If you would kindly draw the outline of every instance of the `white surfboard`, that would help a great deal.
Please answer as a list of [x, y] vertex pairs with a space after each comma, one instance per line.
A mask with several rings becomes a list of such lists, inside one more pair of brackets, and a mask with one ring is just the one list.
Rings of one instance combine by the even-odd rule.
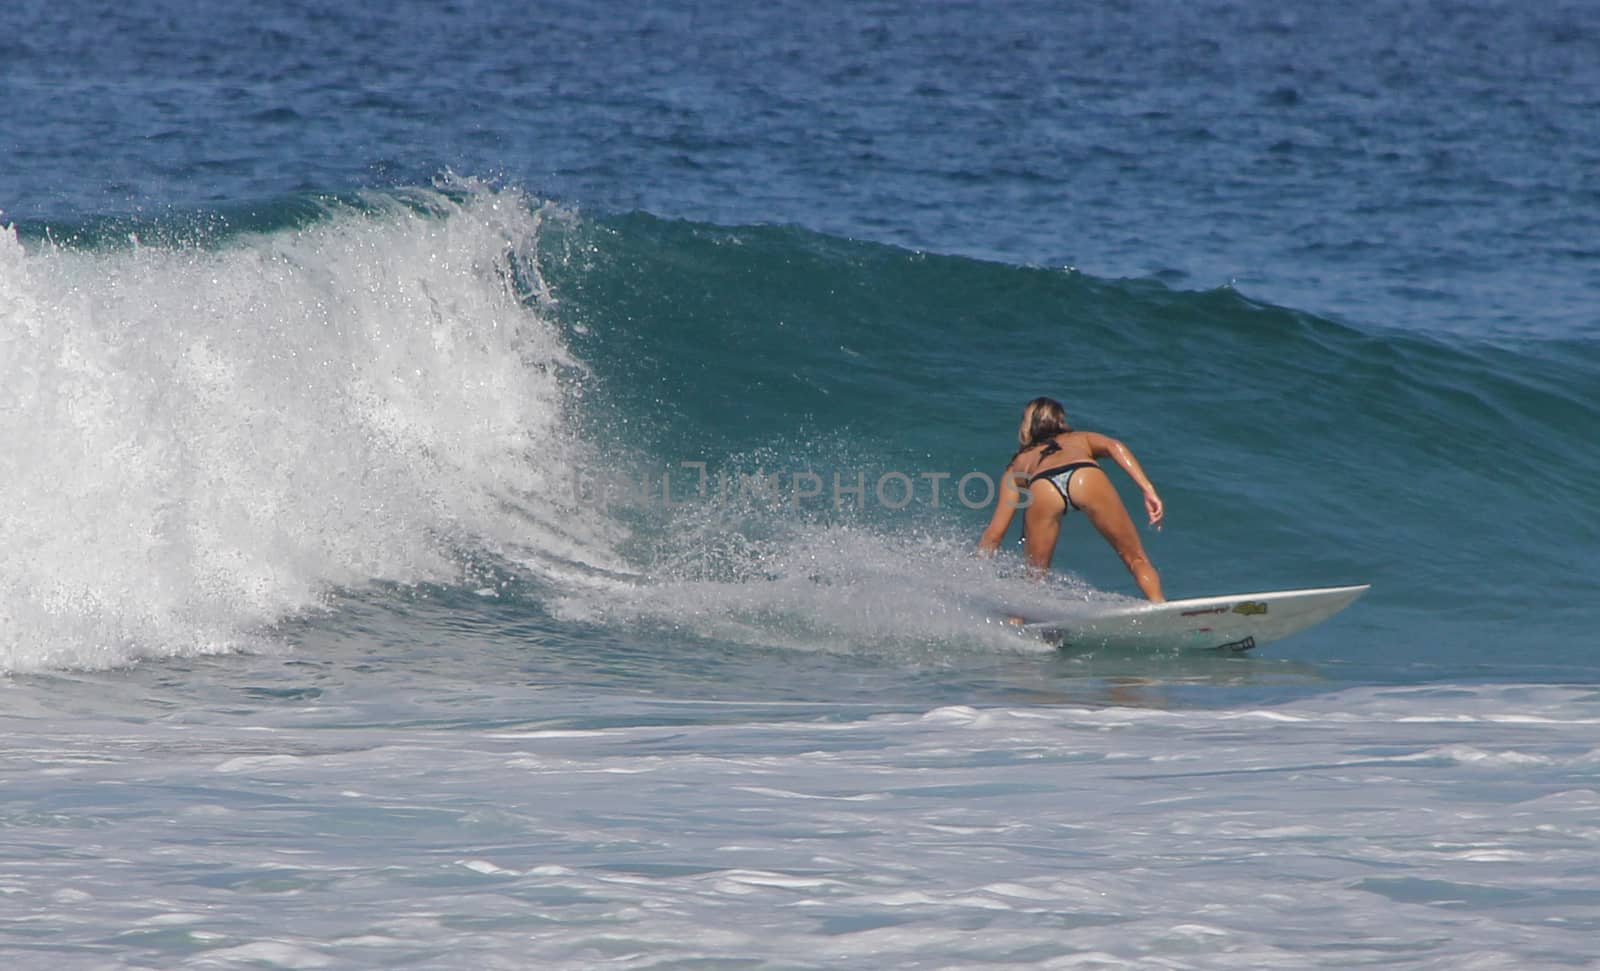
[[1064, 606], [1059, 616], [1024, 623], [1024, 629], [1064, 649], [1114, 648], [1210, 649], [1241, 652], [1298, 632], [1323, 621], [1345, 608], [1369, 589], [1369, 584], [1188, 599], [1155, 604], [1141, 601], [1109, 604], [1086, 603]]

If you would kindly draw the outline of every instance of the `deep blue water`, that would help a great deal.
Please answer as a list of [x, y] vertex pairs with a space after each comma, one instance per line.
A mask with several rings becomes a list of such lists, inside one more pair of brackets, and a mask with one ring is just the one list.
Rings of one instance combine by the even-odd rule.
[[783, 223], [915, 249], [1082, 270], [1111, 277], [1156, 275], [1185, 290], [1235, 283], [1253, 296], [1377, 327], [1553, 337], [1593, 332], [1594, 243], [1600, 56], [1592, 4], [1381, 2], [1354, 18], [1341, 6], [1142, 2], [1091, 4], [744, 4], [266, 4], [222, 9], [206, 2], [50, 3], [23, 0], [1, 14], [6, 152], [0, 160], [7, 214], [27, 222], [74, 222], [110, 214], [227, 213], [233, 218], [291, 195], [423, 183], [444, 169], [503, 180], [595, 213], [641, 211], [726, 225]]

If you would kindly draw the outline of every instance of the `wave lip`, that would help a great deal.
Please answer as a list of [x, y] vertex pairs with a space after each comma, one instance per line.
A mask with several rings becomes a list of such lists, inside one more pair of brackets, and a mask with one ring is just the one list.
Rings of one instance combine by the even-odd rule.
[[579, 366], [532, 298], [538, 278], [530, 253], [549, 209], [513, 192], [469, 185], [455, 192], [418, 191], [326, 206], [322, 217], [300, 226], [179, 245], [77, 249], [20, 242], [13, 228], [0, 233], [0, 433], [0, 670], [118, 665], [141, 655], [223, 651], [259, 643], [263, 627], [322, 604], [332, 589], [378, 580], [409, 582], [449, 579], [459, 572], [459, 547], [487, 541], [548, 549], [575, 561], [606, 557], [603, 532], [586, 531], [584, 511], [560, 509], [555, 471], [578, 463], [583, 445], [568, 428], [564, 376]]

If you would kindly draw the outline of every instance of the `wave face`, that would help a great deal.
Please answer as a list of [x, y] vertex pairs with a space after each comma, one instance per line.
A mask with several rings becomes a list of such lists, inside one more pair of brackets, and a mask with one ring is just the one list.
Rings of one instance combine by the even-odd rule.
[[1021, 402], [1041, 392], [1063, 399], [1075, 423], [1124, 438], [1164, 492], [1171, 525], [1149, 545], [1173, 596], [1353, 582], [1376, 584], [1363, 612], [1389, 652], [1485, 660], [1507, 643], [1538, 643], [1549, 671], [1585, 662], [1569, 645], [1587, 629], [1577, 604], [1600, 562], [1600, 462], [1587, 440], [1600, 417], [1600, 354], [1591, 343], [1446, 341], [1351, 325], [1253, 301], [1231, 290], [1175, 291], [1163, 283], [931, 255], [783, 227], [721, 227], [632, 215], [586, 218], [511, 190], [463, 184], [327, 202], [295, 198], [248, 220], [215, 215], [185, 227], [81, 227], [70, 246], [39, 230], [0, 235], [0, 431], [9, 443], [0, 494], [0, 663], [11, 669], [112, 666], [148, 654], [213, 652], [270, 643], [273, 627], [375, 584], [434, 584], [508, 596], [525, 612], [578, 628], [639, 625], [711, 640], [826, 649], [1007, 641], [990, 623], [997, 604], [1132, 593], [1120, 566], [1083, 522], [1070, 522], [1057, 560], [1068, 576], [1042, 589], [1015, 582], [1013, 556], [982, 566], [965, 555], [987, 515], [981, 485], [1005, 464]]
[[[1155, 279], [1102, 279], [1076, 272], [929, 255], [778, 227], [730, 228], [631, 216], [573, 227], [544, 261], [563, 319], [582, 328], [571, 345], [594, 369], [611, 405], [611, 442], [668, 466], [697, 460], [735, 472], [761, 468], [817, 472], [823, 493], [809, 505], [824, 520], [735, 577], [726, 598], [757, 614], [750, 577], [837, 578], [800, 602], [775, 578], [770, 608], [834, 622], [883, 577], [909, 570], [914, 576], [879, 588], [883, 624], [922, 627], [891, 615], [943, 616], [954, 588], [977, 584], [948, 563], [971, 544], [988, 513], [952, 501], [951, 486], [969, 472], [997, 475], [1010, 453], [1021, 403], [1042, 392], [1063, 399], [1074, 422], [1121, 437], [1134, 448], [1169, 503], [1169, 529], [1148, 541], [1172, 596], [1372, 581], [1376, 591], [1361, 609], [1380, 643], [1354, 652], [1391, 667], [1393, 655], [1490, 663], [1509, 644], [1541, 646], [1521, 660], [1552, 676], [1583, 658], [1585, 588], [1600, 563], [1600, 458], [1587, 440], [1600, 415], [1600, 351], [1592, 342], [1441, 339], [1336, 321], [1252, 300], [1233, 290], [1178, 291]], [[1084, 522], [1069, 522], [1057, 563], [1100, 590], [1134, 592], [1121, 567]], [[751, 528], [707, 533], [701, 520], [675, 554], [715, 582], [702, 551], [730, 547]], [[900, 510], [898, 479], [879, 497], [872, 485], [898, 471], [916, 483], [916, 501]], [[833, 502], [835, 473], [849, 487], [864, 470], [867, 502]], [[869, 541], [821, 539], [841, 521], [869, 524]], [[849, 636], [875, 636], [871, 617], [844, 623]], [[929, 475], [949, 474], [936, 511]], [[1015, 583], [984, 593], [1017, 598]]]
[[1590, 342], [1443, 341], [1353, 325], [1256, 302], [1231, 290], [1175, 291], [1153, 280], [1106, 280], [1072, 272], [932, 256], [783, 229], [724, 229], [633, 216], [588, 229], [587, 247], [604, 255], [580, 269], [554, 265], [549, 282], [594, 329], [576, 344], [629, 414], [650, 414], [650, 447], [703, 458], [763, 447], [792, 463], [847, 462], [878, 469], [998, 472], [1010, 450], [1020, 404], [1037, 393], [1062, 397], [1074, 421], [1130, 441], [1166, 495], [1174, 523], [1156, 550], [1182, 588], [1187, 570], [1225, 588], [1373, 579], [1410, 601], [1469, 603], [1494, 583], [1553, 598], [1576, 597], [1595, 559], [1598, 460], [1586, 434], [1600, 416], [1600, 351]]

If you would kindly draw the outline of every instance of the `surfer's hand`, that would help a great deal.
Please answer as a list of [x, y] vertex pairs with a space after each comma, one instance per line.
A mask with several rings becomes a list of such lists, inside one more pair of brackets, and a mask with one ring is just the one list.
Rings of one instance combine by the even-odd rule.
[[1149, 517], [1150, 525], [1158, 530], [1161, 528], [1164, 516], [1164, 506], [1160, 498], [1152, 489], [1144, 493], [1144, 504]]

